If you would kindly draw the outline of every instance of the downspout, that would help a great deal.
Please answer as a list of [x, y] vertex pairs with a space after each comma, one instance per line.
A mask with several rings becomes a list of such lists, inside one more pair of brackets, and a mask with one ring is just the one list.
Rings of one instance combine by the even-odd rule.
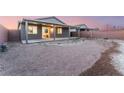
[[56, 35], [55, 26], [53, 24], [53, 32], [54, 36], [53, 34], [54, 38], [54, 42], [55, 41]]
[[71, 37], [70, 34], [70, 25], [69, 28], [69, 39]]
[[28, 23], [29, 22], [25, 21], [25, 32], [26, 44], [28, 44]]

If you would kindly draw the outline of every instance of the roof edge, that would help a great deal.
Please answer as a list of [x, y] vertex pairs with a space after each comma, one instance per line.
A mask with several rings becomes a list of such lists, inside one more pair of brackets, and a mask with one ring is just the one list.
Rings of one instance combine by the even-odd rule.
[[62, 21], [58, 18], [54, 16], [50, 16], [50, 17], [38, 18], [34, 20], [38, 20], [42, 19], [40, 20], [45, 19], [54, 18], [60, 22], [64, 24], [66, 24], [66, 23]]

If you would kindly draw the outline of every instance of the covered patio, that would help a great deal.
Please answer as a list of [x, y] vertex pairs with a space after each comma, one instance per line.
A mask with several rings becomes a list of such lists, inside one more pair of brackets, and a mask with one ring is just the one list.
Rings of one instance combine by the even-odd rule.
[[[61, 40], [65, 40], [66, 38], [66, 40], [71, 38], [70, 34], [71, 32], [71, 28], [73, 28], [71, 27], [76, 28], [75, 26], [71, 26], [66, 24], [59, 24], [44, 22], [37, 20], [31, 20], [23, 19], [23, 21], [19, 23], [18, 28], [19, 30], [21, 24], [21, 31], [22, 29], [21, 34], [21, 42], [24, 43], [28, 44], [29, 43], [45, 42], [48, 41]], [[36, 35], [31, 35], [29, 32], [30, 32], [29, 26], [37, 26], [38, 31], [37, 34], [37, 35], [39, 38], [34, 38], [34, 36], [36, 37]], [[56, 34], [58, 33], [57, 31], [58, 29], [60, 34]], [[44, 29], [47, 28], [49, 30]], [[43, 31], [44, 30], [44, 33]]]

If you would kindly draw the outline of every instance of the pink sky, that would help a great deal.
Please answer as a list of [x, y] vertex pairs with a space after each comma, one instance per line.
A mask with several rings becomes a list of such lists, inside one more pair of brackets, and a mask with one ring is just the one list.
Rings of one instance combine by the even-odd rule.
[[[74, 16], [57, 16], [57, 18], [58, 18], [67, 24], [71, 25], [82, 24], [86, 24], [90, 27], [98, 27], [100, 28], [104, 25], [100, 22], [98, 22], [98, 21], [93, 19], [89, 17]], [[10, 29], [17, 29], [18, 20], [19, 21], [23, 19], [23, 18], [32, 19], [39, 18], [40, 17], [44, 17], [42, 16], [0, 16], [0, 24], [1, 24], [7, 28]]]

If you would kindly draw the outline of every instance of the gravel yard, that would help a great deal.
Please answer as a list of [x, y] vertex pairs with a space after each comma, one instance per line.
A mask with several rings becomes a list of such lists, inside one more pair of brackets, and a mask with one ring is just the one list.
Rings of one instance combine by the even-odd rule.
[[117, 48], [118, 53], [117, 51], [117, 53], [113, 53], [111, 56], [112, 60], [111, 62], [117, 71], [118, 70], [123, 76], [124, 74], [124, 41], [122, 40], [115, 40], [115, 42], [117, 42], [119, 46]]
[[[120, 76], [123, 75], [119, 72], [120, 71], [116, 69], [116, 68], [112, 63], [113, 57], [112, 56], [114, 53], [118, 53], [117, 47], [118, 49], [118, 43], [117, 42], [113, 42], [112, 40], [113, 45], [114, 46], [112, 46], [106, 50], [102, 53], [100, 59], [99, 57], [99, 61], [98, 59], [95, 64], [90, 68], [80, 74], [82, 76]], [[118, 63], [117, 59], [116, 62]]]
[[4, 53], [0, 53], [0, 75], [11, 75], [16, 76], [14, 75], [22, 76], [20, 75], [28, 76], [32, 75], [37, 76], [62, 76], [72, 76], [72, 75], [76, 76], [80, 74], [80, 73], [93, 66], [93, 65], [100, 57], [102, 52], [103, 52], [107, 49], [112, 46], [112, 43], [108, 40], [97, 39], [93, 40], [79, 39], [81, 40], [72, 40], [60, 41], [52, 42], [40, 43], [30, 44], [12, 43], [8, 43], [8, 51]]

